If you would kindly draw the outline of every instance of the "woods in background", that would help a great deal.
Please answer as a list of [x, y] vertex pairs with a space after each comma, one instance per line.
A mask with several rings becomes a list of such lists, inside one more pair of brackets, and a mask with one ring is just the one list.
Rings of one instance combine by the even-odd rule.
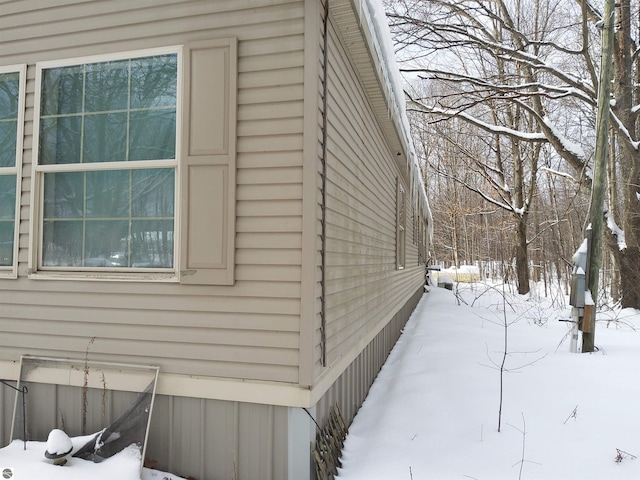
[[[582, 240], [589, 203], [594, 148], [602, 15], [598, 6], [583, 0], [429, 0], [387, 0], [386, 4], [400, 64], [408, 84], [409, 110], [418, 152], [424, 157], [427, 188], [433, 210], [435, 232], [433, 259], [448, 264], [479, 263], [486, 274], [514, 280], [520, 293], [528, 293], [531, 280], [568, 282], [572, 256]], [[640, 16], [637, 3], [623, 0], [615, 5], [614, 80], [612, 84], [611, 142], [608, 167], [609, 198], [605, 221], [608, 225], [601, 286], [608, 295], [621, 300], [622, 306], [640, 308], [640, 164], [638, 115], [640, 99], [637, 38]]]

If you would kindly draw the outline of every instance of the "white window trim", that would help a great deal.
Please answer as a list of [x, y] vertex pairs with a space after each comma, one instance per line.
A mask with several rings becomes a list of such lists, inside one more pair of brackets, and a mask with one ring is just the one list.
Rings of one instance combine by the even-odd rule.
[[21, 64], [17, 65], [0, 66], [0, 73], [19, 73], [18, 109], [15, 166], [13, 167], [0, 168], [3, 173], [16, 175], [16, 191], [14, 225], [13, 264], [8, 267], [0, 267], [0, 278], [16, 279], [18, 274], [19, 234], [20, 216], [22, 168], [23, 159], [24, 143], [25, 104], [26, 94], [26, 72], [27, 68], [26, 64]]
[[[36, 80], [35, 85], [33, 131], [33, 166], [31, 178], [31, 212], [29, 224], [29, 235], [28, 278], [34, 279], [118, 281], [178, 282], [180, 269], [180, 227], [181, 223], [180, 161], [182, 138], [181, 134], [183, 119], [183, 45], [171, 46], [113, 53], [101, 55], [79, 57], [36, 63]], [[176, 129], [176, 144], [175, 159], [158, 161], [149, 160], [125, 162], [121, 165], [110, 167], [98, 164], [39, 165], [39, 136], [42, 77], [43, 70], [59, 67], [139, 58], [168, 54], [177, 54]], [[110, 168], [115, 169], [133, 169], [142, 166], [147, 168], [162, 167], [171, 167], [175, 168], [174, 203], [174, 240], [173, 267], [170, 271], [154, 269], [131, 269], [130, 271], [114, 270], [107, 268], [96, 269], [72, 267], [41, 267], [42, 249], [42, 214], [44, 206], [44, 195], [43, 174], [47, 172], [106, 170]]]

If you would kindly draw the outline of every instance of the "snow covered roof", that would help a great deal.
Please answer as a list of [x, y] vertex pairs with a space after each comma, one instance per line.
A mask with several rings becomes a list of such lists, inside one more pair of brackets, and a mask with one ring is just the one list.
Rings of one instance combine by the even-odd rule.
[[381, 0], [329, 0], [329, 6], [332, 17], [354, 62], [355, 67], [368, 95], [369, 102], [381, 125], [391, 147], [397, 155], [396, 159], [401, 171], [410, 179], [412, 170], [420, 177], [412, 142], [405, 107], [404, 91], [395, 59], [394, 52], [386, 16], [383, 9]]
[[399, 170], [405, 178], [408, 184], [419, 196], [419, 208], [424, 214], [427, 221], [429, 239], [433, 238], [433, 221], [421, 171], [411, 138], [410, 127], [406, 111], [406, 104], [403, 84], [395, 58], [395, 53], [386, 15], [383, 8], [382, 0], [327, 0], [329, 4], [331, 18], [338, 30], [351, 57], [358, 75], [366, 91], [369, 103], [380, 124], [384, 134], [393, 153]]

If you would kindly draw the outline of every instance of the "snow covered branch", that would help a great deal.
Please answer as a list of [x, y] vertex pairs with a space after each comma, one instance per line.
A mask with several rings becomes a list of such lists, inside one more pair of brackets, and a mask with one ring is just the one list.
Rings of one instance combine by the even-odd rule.
[[410, 98], [408, 110], [428, 113], [447, 118], [459, 117], [463, 119], [467, 122], [490, 133], [500, 135], [505, 135], [515, 139], [530, 142], [546, 142], [547, 140], [544, 134], [535, 132], [531, 133], [517, 130], [485, 122], [463, 111], [443, 109], [435, 106], [429, 106]]

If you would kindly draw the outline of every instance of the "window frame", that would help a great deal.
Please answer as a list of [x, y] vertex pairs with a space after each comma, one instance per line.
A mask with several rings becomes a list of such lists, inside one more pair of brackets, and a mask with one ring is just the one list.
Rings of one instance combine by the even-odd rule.
[[407, 205], [406, 190], [399, 177], [397, 177], [396, 200], [396, 270], [404, 270], [406, 265], [406, 211]]
[[[29, 230], [30, 248], [28, 267], [29, 278], [63, 278], [91, 280], [179, 281], [180, 261], [180, 198], [180, 178], [183, 96], [183, 45], [175, 45], [163, 47], [46, 61], [36, 63], [36, 72], [33, 127], [33, 170], [31, 178], [31, 197], [32, 211]], [[175, 158], [159, 160], [139, 160], [116, 162], [75, 163], [43, 165], [40, 158], [40, 131], [43, 72], [49, 69], [115, 61], [128, 60], [161, 55], [176, 55], [177, 65], [176, 94]], [[44, 178], [46, 173], [80, 172], [151, 169], [155, 168], [170, 169], [174, 171], [173, 265], [169, 268], [154, 268], [80, 267], [68, 266], [56, 267], [43, 265], [44, 195]]]
[[0, 74], [18, 73], [19, 77], [16, 136], [16, 141], [15, 164], [13, 167], [0, 167], [0, 175], [15, 175], [16, 179], [16, 192], [14, 216], [14, 229], [12, 257], [12, 265], [8, 266], [0, 266], [0, 278], [16, 279], [18, 271], [20, 209], [20, 205], [22, 177], [22, 172], [24, 145], [24, 130], [25, 116], [26, 94], [26, 78], [27, 68], [26, 64], [19, 64], [15, 65], [0, 66]]

